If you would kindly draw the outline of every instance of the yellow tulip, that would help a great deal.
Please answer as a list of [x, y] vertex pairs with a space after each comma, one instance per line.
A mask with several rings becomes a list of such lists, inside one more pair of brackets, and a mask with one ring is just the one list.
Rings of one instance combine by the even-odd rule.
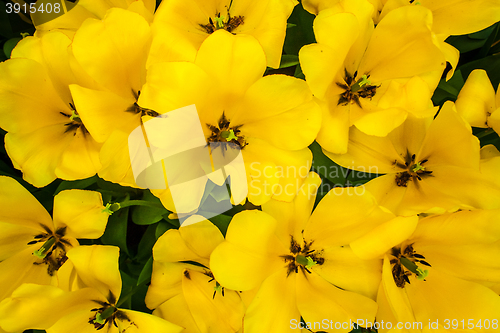
[[155, 309], [154, 314], [185, 328], [185, 333], [233, 333], [238, 331], [241, 327], [244, 314], [244, 307], [240, 295], [237, 291], [227, 289], [216, 281], [209, 267], [209, 257], [215, 247], [223, 241], [223, 237], [217, 227], [207, 220], [192, 224], [189, 224], [190, 219], [196, 219], [195, 215], [187, 220], [179, 230], [171, 229], [159, 238], [153, 249], [153, 255], [154, 259], [152, 280], [146, 296], [146, 303], [149, 308]]
[[92, 177], [100, 167], [98, 155], [100, 146], [89, 133], [81, 119], [68, 86], [73, 83], [88, 84], [88, 79], [74, 63], [74, 60], [68, 50], [71, 40], [59, 31], [45, 34], [42, 38], [28, 37], [22, 40], [12, 53], [12, 59], [0, 64], [0, 97], [3, 102], [0, 108], [0, 126], [8, 132], [5, 138], [7, 151], [15, 167], [21, 170], [26, 181], [38, 187], [45, 186], [57, 178], [72, 180]]
[[371, 167], [377, 173], [382, 175], [370, 181], [364, 186], [376, 197], [379, 204], [399, 215], [410, 215], [422, 213], [453, 211], [462, 208], [482, 208], [486, 209], [497, 208], [499, 203], [500, 188], [480, 173], [479, 139], [472, 135], [470, 126], [458, 115], [452, 102], [446, 102], [435, 119], [429, 118], [425, 119], [408, 118], [403, 125], [397, 128], [386, 137], [380, 138], [367, 135], [355, 129], [351, 129], [349, 146], [347, 154], [341, 155], [325, 153], [337, 163], [345, 167], [364, 171]]
[[488, 287], [492, 287], [500, 281], [500, 266], [497, 259], [500, 254], [499, 210], [475, 210], [428, 217], [421, 220], [413, 235], [400, 244], [392, 248], [384, 257], [383, 275], [377, 301], [380, 307], [377, 321], [386, 323], [384, 328], [378, 332], [389, 332], [388, 323], [395, 329], [398, 321], [408, 325], [399, 332], [412, 333], [432, 331], [447, 332], [451, 330], [466, 330], [477, 331], [488, 328], [492, 331], [497, 330], [500, 317], [500, 298]]
[[[245, 314], [244, 332], [287, 332], [303, 318], [305, 322], [320, 322], [347, 323], [362, 319], [373, 322], [377, 307], [374, 301], [381, 276], [381, 263], [380, 259], [368, 260], [360, 259], [349, 245], [378, 226], [391, 222], [396, 217], [378, 206], [369, 192], [357, 195], [344, 191], [332, 190], [322, 200], [311, 214], [320, 180], [316, 174], [311, 173], [293, 202], [289, 203], [272, 200], [262, 206], [262, 211], [254, 210], [241, 212], [234, 216], [227, 231], [226, 240], [216, 247], [211, 256], [210, 263], [215, 279], [228, 288], [244, 291], [258, 289]], [[353, 328], [346, 324], [341, 328], [328, 325], [316, 328], [328, 332], [348, 332]], [[392, 239], [385, 246], [389, 248], [398, 243], [398, 239]], [[416, 217], [409, 221], [414, 227]]]
[[54, 199], [54, 208], [53, 219], [38, 201], [14, 179], [8, 177], [0, 176], [0, 184], [0, 222], [2, 230], [0, 253], [0, 299], [7, 297], [19, 286], [23, 283], [36, 283], [42, 285], [57, 284], [56, 272], [63, 266], [67, 259], [66, 255], [68, 250], [79, 245], [76, 238], [84, 238], [95, 239], [100, 237], [104, 232], [109, 215], [103, 212], [102, 198], [99, 192], [79, 190], [69, 190], [60, 192]]
[[336, 6], [320, 12], [314, 22], [314, 32], [318, 43], [304, 46], [299, 53], [300, 62], [307, 81], [315, 96], [323, 102], [323, 123], [317, 140], [325, 150], [338, 154], [346, 153], [349, 134], [349, 128], [353, 125], [367, 135], [384, 136], [404, 122], [409, 113], [418, 117], [430, 116], [435, 113], [430, 98], [445, 66], [445, 59], [431, 32], [432, 16], [429, 10], [419, 6], [408, 6], [392, 11], [375, 27], [372, 20], [373, 6], [365, 0], [340, 1]]
[[68, 261], [65, 267], [66, 272], [60, 274], [59, 278], [63, 281], [63, 289], [53, 286], [44, 286], [32, 284], [24, 284], [14, 291], [11, 297], [0, 302], [0, 327], [9, 332], [31, 328], [45, 330], [49, 333], [78, 332], [89, 333], [104, 329], [107, 333], [130, 332], [154, 332], [177, 333], [181, 332], [182, 328], [150, 314], [119, 308], [118, 302], [121, 290], [121, 279], [118, 267], [119, 248], [111, 246], [78, 246], [67, 253]]
[[286, 22], [297, 2], [296, 0], [226, 0], [222, 1], [208, 0], [194, 0], [190, 1], [174, 0], [172, 1], [163, 1], [156, 12], [153, 25], [154, 36], [149, 63], [150, 64], [166, 61], [194, 61], [197, 51], [203, 42], [209, 35], [218, 30], [224, 30], [234, 34], [250, 35], [257, 39], [265, 52], [268, 67], [278, 68], [280, 64], [282, 49], [286, 31]]

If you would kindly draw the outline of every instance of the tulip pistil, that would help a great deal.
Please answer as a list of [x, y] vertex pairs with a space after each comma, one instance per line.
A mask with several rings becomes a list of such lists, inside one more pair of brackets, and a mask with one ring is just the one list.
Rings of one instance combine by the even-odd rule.
[[406, 283], [410, 284], [409, 276], [415, 275], [418, 280], [425, 281], [425, 278], [429, 275], [429, 271], [421, 268], [416, 264], [419, 264], [430, 267], [431, 265], [426, 261], [424, 256], [415, 252], [412, 245], [408, 245], [403, 251], [397, 247], [392, 249], [392, 254], [394, 258], [389, 262], [393, 265], [392, 270], [393, 277], [396, 284], [399, 288], [404, 288]]
[[216, 31], [222, 29], [232, 33], [235, 29], [244, 24], [244, 16], [231, 16], [228, 9], [227, 17], [220, 14], [222, 13], [217, 13], [214, 18], [208, 17], [209, 24], [199, 24], [203, 31], [209, 34], [211, 34]]
[[304, 239], [302, 247], [291, 235], [290, 250], [291, 254], [284, 255], [280, 256], [287, 264], [287, 277], [293, 272], [298, 273], [299, 268], [303, 274], [311, 273], [310, 269], [317, 265], [321, 265], [324, 263], [324, 259], [321, 255], [321, 251], [310, 249], [314, 241], [308, 242]]
[[336, 85], [346, 91], [339, 96], [338, 105], [346, 105], [353, 102], [361, 108], [360, 98], [367, 98], [371, 99], [376, 95], [376, 91], [379, 86], [372, 85], [369, 79], [370, 75], [363, 74], [360, 79], [356, 80], [357, 72], [352, 75], [345, 69], [344, 83], [337, 82]]
[[[241, 134], [240, 127], [241, 129], [242, 125], [232, 126], [231, 127], [230, 120], [228, 120], [223, 112], [217, 124], [217, 125], [206, 124], [206, 125], [212, 133], [207, 139], [207, 142], [212, 143], [226, 142], [230, 142], [238, 145], [242, 150], [247, 144], [244, 138]], [[227, 149], [226, 145], [221, 145], [223, 149]]]
[[394, 165], [406, 170], [397, 174], [395, 179], [397, 186], [402, 187], [407, 187], [408, 182], [411, 181], [418, 185], [417, 181], [421, 181], [422, 178], [432, 176], [432, 171], [427, 170], [427, 168], [423, 165], [429, 160], [425, 159], [416, 162], [416, 154], [411, 155], [408, 151], [406, 156], [404, 165], [394, 160]]

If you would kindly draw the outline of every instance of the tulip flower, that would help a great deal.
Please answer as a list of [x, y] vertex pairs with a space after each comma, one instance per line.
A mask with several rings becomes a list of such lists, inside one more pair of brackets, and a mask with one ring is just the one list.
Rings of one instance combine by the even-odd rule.
[[67, 259], [67, 251], [79, 245], [77, 238], [95, 239], [101, 237], [104, 232], [109, 215], [102, 211], [103, 209], [101, 194], [97, 192], [81, 190], [65, 190], [55, 196], [53, 218], [33, 196], [15, 180], [4, 176], [0, 176], [0, 221], [2, 232], [0, 236], [1, 243], [0, 252], [0, 299], [7, 297], [19, 286], [23, 283], [34, 283], [42, 285], [57, 284], [56, 272], [63, 266]]

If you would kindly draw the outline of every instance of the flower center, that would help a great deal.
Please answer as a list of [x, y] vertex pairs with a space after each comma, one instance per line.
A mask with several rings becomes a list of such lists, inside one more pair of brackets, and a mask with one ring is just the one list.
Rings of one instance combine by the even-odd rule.
[[228, 9], [227, 16], [220, 15], [222, 13], [217, 13], [214, 18], [208, 17], [209, 24], [198, 24], [206, 33], [211, 34], [216, 31], [222, 29], [232, 33], [239, 26], [244, 24], [244, 16], [231, 16]]
[[77, 130], [80, 128], [84, 136], [88, 133], [88, 132], [85, 127], [81, 120], [79, 115], [73, 103], [69, 103], [70, 108], [71, 110], [71, 114], [66, 113], [64, 112], [60, 112], [60, 114], [68, 118], [69, 118], [69, 122], [64, 124], [66, 127], [64, 133], [73, 132], [73, 135], [76, 135]]
[[407, 187], [408, 182], [412, 180], [415, 184], [419, 184], [415, 181], [420, 181], [426, 177], [432, 176], [432, 171], [427, 170], [427, 168], [423, 165], [429, 160], [425, 159], [415, 162], [416, 156], [415, 154], [411, 155], [408, 151], [405, 160], [405, 164], [403, 165], [395, 161], [394, 164], [403, 169], [406, 170], [397, 174], [395, 179], [397, 186], [402, 187]]
[[[208, 137], [207, 142], [212, 143], [216, 143], [220, 142], [225, 143], [230, 142], [238, 145], [242, 150], [247, 144], [244, 138], [241, 134], [240, 129], [243, 125], [231, 126], [230, 124], [230, 120], [228, 120], [223, 112], [217, 124], [217, 126], [209, 124], [205, 124], [212, 132], [210, 136]], [[223, 149], [227, 149], [226, 145], [221, 145]]]
[[[215, 281], [214, 291], [213, 295], [213, 299], [214, 299], [218, 291], [223, 297], [225, 296], [224, 293], [225, 288], [220, 285], [215, 279], [213, 273], [209, 270], [207, 270], [203, 273], [206, 275], [210, 277], [211, 279], [207, 282], [211, 283], [209, 282]], [[188, 272], [186, 269], [185, 273]]]
[[[128, 317], [124, 312], [119, 310], [115, 305], [105, 302], [94, 300], [94, 302], [98, 303], [102, 307], [98, 308], [91, 309], [91, 312], [95, 312], [93, 316], [89, 319], [88, 323], [94, 326], [95, 330], [102, 330], [107, 324], [109, 332], [109, 328], [112, 324], [116, 327], [118, 327], [116, 320], [122, 321], [128, 321], [129, 327], [133, 325], [138, 328], [137, 324], [131, 321]], [[128, 327], [122, 331], [121, 332], [127, 331]]]
[[39, 249], [33, 252], [34, 256], [41, 260], [33, 263], [35, 265], [39, 265], [43, 264], [47, 265], [47, 273], [51, 276], [67, 261], [66, 250], [66, 246], [71, 246], [70, 242], [63, 238], [65, 234], [66, 227], [58, 229], [54, 234], [47, 226], [41, 225], [47, 232], [35, 236], [33, 241], [29, 241], [28, 245], [32, 245], [38, 243], [43, 242]]
[[392, 274], [397, 287], [404, 288], [406, 283], [410, 284], [409, 276], [415, 274], [417, 279], [425, 281], [425, 279], [429, 274], [428, 270], [424, 270], [417, 265], [417, 263], [427, 266], [431, 267], [431, 265], [426, 261], [424, 256], [415, 252], [412, 245], [408, 245], [403, 251], [398, 247], [392, 248], [392, 253], [393, 259], [389, 260], [392, 265]]
[[324, 263], [324, 259], [321, 255], [321, 251], [311, 250], [311, 247], [314, 241], [308, 242], [303, 240], [304, 245], [302, 246], [291, 236], [290, 246], [290, 250], [291, 254], [288, 254], [280, 256], [285, 261], [287, 269], [287, 277], [293, 272], [298, 273], [299, 268], [305, 276], [306, 273], [311, 273], [310, 269], [314, 266], [318, 265], [322, 265]]
[[146, 116], [155, 117], [159, 116], [159, 113], [153, 110], [141, 107], [137, 102], [141, 92], [139, 90], [136, 94], [134, 90], [132, 92], [136, 100], [132, 105], [124, 111], [129, 112], [135, 114], [140, 114], [142, 118], [142, 116]]
[[367, 98], [371, 99], [376, 95], [376, 90], [379, 86], [372, 85], [369, 79], [369, 75], [362, 75], [361, 78], [357, 79], [357, 72], [355, 72], [353, 76], [344, 69], [345, 73], [344, 78], [344, 83], [337, 82], [336, 85], [341, 88], [345, 90], [340, 96], [338, 101], [338, 105], [346, 105], [353, 102], [357, 104], [361, 108], [360, 98]]

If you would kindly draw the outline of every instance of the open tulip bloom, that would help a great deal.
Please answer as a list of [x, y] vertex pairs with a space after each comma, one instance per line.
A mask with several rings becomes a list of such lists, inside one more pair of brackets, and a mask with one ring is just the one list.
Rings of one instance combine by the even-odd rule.
[[[12, 332], [29, 328], [45, 329], [49, 333], [60, 333], [75, 332], [90, 333], [98, 331], [110, 333], [125, 332], [151, 332], [180, 333], [183, 329], [158, 317], [145, 313], [117, 308], [122, 286], [118, 264], [119, 248], [110, 246], [81, 246], [67, 253], [68, 263], [64, 270], [57, 275], [60, 281], [59, 287], [33, 284], [23, 284], [7, 299], [0, 303], [0, 326], [5, 330]], [[36, 314], [31, 313], [33, 308], [37, 309]], [[29, 320], [23, 319], [28, 315]]]
[[0, 238], [0, 255], [0, 299], [7, 297], [14, 290], [23, 283], [36, 283], [42, 285], [57, 284], [56, 272], [63, 266], [67, 259], [67, 251], [80, 245], [76, 238], [95, 239], [101, 237], [104, 232], [109, 215], [102, 211], [103, 209], [101, 194], [97, 192], [80, 190], [69, 190], [61, 192], [55, 197], [53, 219], [41, 204], [24, 188], [16, 180], [0, 175], [0, 224], [2, 231]]

